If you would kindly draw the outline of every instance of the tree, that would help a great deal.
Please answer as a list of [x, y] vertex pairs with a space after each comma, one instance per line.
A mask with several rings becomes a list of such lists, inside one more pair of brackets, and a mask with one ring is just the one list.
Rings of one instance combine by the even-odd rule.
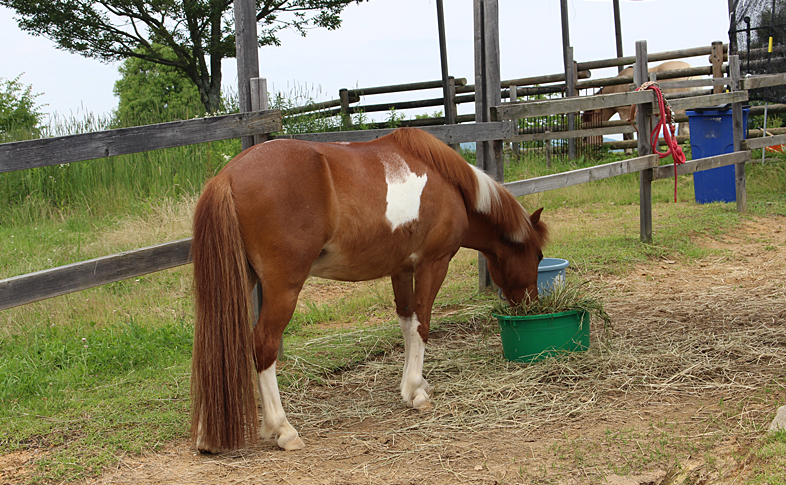
[[[234, 20], [232, 16], [233, 0], [104, 0], [93, 2], [82, 0], [0, 0], [0, 4], [14, 10], [20, 28], [32, 34], [49, 38], [61, 49], [106, 62], [136, 58], [182, 71], [196, 85], [203, 107], [211, 113], [219, 108], [221, 96], [221, 60], [235, 56]], [[346, 6], [364, 0], [257, 0], [258, 46], [280, 45], [278, 34], [283, 29], [292, 28], [304, 36], [309, 29], [321, 27], [331, 30], [339, 28], [341, 23], [340, 14]], [[166, 47], [170, 51], [162, 51], [157, 45]]]
[[[173, 66], [153, 63], [136, 57], [125, 59], [119, 70], [121, 78], [115, 82], [113, 92], [119, 99], [118, 107], [115, 118], [122, 124], [144, 124], [186, 119], [205, 112], [196, 86], [186, 77], [184, 73]], [[175, 57], [169, 48], [156, 45], [162, 56]]]
[[32, 94], [32, 86], [26, 86], [19, 81], [22, 75], [21, 74], [11, 81], [0, 77], [0, 142], [11, 141], [27, 138], [36, 138], [40, 135], [39, 125], [43, 114], [40, 110], [41, 106], [36, 106], [35, 101], [39, 94]]

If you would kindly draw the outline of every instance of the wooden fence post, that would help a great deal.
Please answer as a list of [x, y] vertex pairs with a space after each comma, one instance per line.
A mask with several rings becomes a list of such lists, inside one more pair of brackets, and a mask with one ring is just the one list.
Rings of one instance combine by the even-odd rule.
[[[737, 208], [738, 212], [747, 212], [747, 196], [746, 183], [745, 162], [735, 164], [735, 184]], [[743, 122], [742, 102], [732, 103], [733, 142], [735, 152], [740, 151], [742, 141], [745, 136]], [[730, 87], [732, 91], [739, 91], [741, 78], [739, 56], [737, 55], [729, 55], [729, 76], [731, 79]]]
[[[254, 0], [234, 0], [234, 11], [236, 34], [236, 50], [238, 81], [238, 90], [239, 112], [245, 112], [251, 111], [250, 79], [259, 77], [258, 44], [256, 18], [256, 4]], [[243, 151], [253, 145], [253, 136], [241, 137], [241, 144]]]
[[[499, 57], [498, 0], [473, 0], [475, 41], [474, 53], [475, 75], [475, 115], [476, 123], [491, 122], [491, 117], [490, 107], [501, 105], [501, 86]], [[502, 140], [476, 142], [476, 165], [485, 171], [493, 178], [499, 182], [504, 182], [504, 169], [502, 161]], [[494, 286], [489, 274], [486, 261], [482, 254], [478, 253], [479, 285], [480, 291], [492, 290]]]
[[[640, 240], [645, 243], [652, 243], [652, 191], [653, 169], [640, 170]], [[651, 103], [638, 104], [636, 118], [638, 130], [637, 136], [639, 157], [651, 154], [652, 150], [649, 139], [651, 131]], [[648, 80], [648, 66], [647, 45], [646, 41], [636, 41], [636, 63], [634, 69], [634, 83], [638, 87]]]
[[[447, 97], [445, 100], [445, 107], [446, 111], [445, 116], [445, 123], [448, 125], [453, 125], [457, 124], [457, 113], [458, 109], [456, 101], [456, 85], [454, 76], [448, 76], [448, 84]], [[451, 143], [450, 146], [455, 150], [460, 153], [460, 143]]]
[[[712, 77], [716, 79], [724, 77], [722, 68], [723, 62], [723, 43], [720, 41], [712, 41], [712, 51], [709, 59], [712, 66]], [[724, 91], [723, 86], [717, 85], [713, 87], [713, 94], [719, 94]]]
[[446, 118], [447, 124], [457, 124], [457, 114], [456, 91], [456, 87], [455, 80], [454, 76], [449, 76], [448, 81], [448, 103], [451, 108], [449, 114]]
[[[545, 145], [545, 150], [546, 162], [547, 168], [551, 168], [552, 148], [552, 142], [550, 138], [546, 140]], [[545, 131], [546, 135], [552, 133], [548, 130]]]
[[[576, 66], [573, 57], [573, 46], [567, 48], [566, 81], [566, 97], [572, 97], [576, 96], [576, 91], [575, 86], [577, 77]], [[568, 155], [570, 160], [574, 160], [576, 157], [576, 142], [575, 138], [570, 138], [568, 141]], [[575, 130], [575, 113], [567, 113], [568, 123], [568, 130], [571, 131]]]
[[[517, 99], [518, 87], [516, 84], [511, 84], [509, 87], [509, 102], [514, 104], [517, 103]], [[520, 146], [518, 142], [512, 140], [511, 145], [511, 153], [513, 157], [514, 155], [517, 161], [520, 157]], [[513, 124], [513, 132], [514, 136], [519, 134], [519, 119], [510, 120]]]
[[339, 96], [341, 104], [341, 108], [342, 124], [345, 130], [351, 128], [351, 116], [349, 110], [349, 96], [348, 89], [342, 88], [339, 92]]
[[[269, 109], [269, 102], [267, 88], [267, 82], [266, 78], [255, 77], [250, 80], [250, 89], [251, 105], [252, 111], [261, 111]], [[271, 139], [268, 134], [254, 135], [254, 144], [259, 144]]]
[[[257, 77], [250, 80], [250, 91], [251, 107], [253, 111], [261, 111], [269, 109], [269, 103], [266, 78], [261, 78]], [[255, 325], [259, 318], [263, 298], [261, 286], [258, 282], [252, 290], [253, 321], [251, 326]], [[254, 135], [253, 140], [255, 144], [263, 143], [271, 138], [268, 134]], [[283, 336], [278, 349], [278, 360], [281, 361], [285, 359]]]

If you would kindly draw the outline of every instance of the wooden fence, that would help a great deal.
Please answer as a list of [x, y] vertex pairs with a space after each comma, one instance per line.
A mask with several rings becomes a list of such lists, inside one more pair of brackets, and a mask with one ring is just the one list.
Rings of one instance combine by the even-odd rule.
[[[287, 116], [317, 112], [324, 116], [341, 116], [346, 117], [358, 113], [386, 112], [392, 109], [399, 110], [445, 106], [446, 101], [444, 97], [353, 106], [352, 103], [359, 103], [362, 96], [368, 96], [442, 88], [442, 81], [427, 81], [421, 82], [352, 89], [340, 89], [338, 98], [305, 106], [283, 110], [282, 115]], [[565, 73], [551, 74], [504, 80], [500, 82], [501, 95], [503, 99], [510, 99], [511, 94], [515, 97], [564, 92], [567, 84]], [[662, 61], [713, 54], [720, 48], [722, 54], [713, 65], [669, 72], [662, 74], [661, 79], [712, 74], [720, 71], [720, 65], [714, 65], [724, 61], [728, 46], [718, 43], [713, 45], [654, 53], [649, 56], [650, 62]], [[632, 77], [615, 77], [591, 79], [591, 70], [632, 64], [636, 61], [634, 56], [619, 58], [615, 58], [575, 63], [576, 68], [573, 83], [576, 90], [632, 83]], [[466, 78], [456, 78], [450, 77], [449, 100], [455, 113], [457, 105], [475, 102], [475, 84], [467, 84]], [[433, 118], [401, 121], [401, 126], [422, 126], [440, 124], [446, 124], [446, 118]], [[461, 123], [475, 121], [474, 114], [458, 115], [456, 122]], [[511, 87], [515, 89], [515, 93], [511, 93]], [[385, 123], [376, 123], [381, 127]]]
[[[281, 130], [281, 114], [277, 109], [238, 114], [56, 138], [0, 144], [0, 173], [58, 164], [231, 138], [270, 134]], [[184, 239], [0, 280], [0, 310], [170, 268], [189, 263], [190, 239]], [[522, 117], [637, 104], [643, 121], [647, 119], [647, 110], [653, 111], [654, 93], [643, 91], [550, 101], [504, 104], [492, 108], [493, 122], [470, 124], [434, 126], [423, 128], [448, 144], [516, 139], [514, 120]], [[504, 184], [516, 197], [636, 172], [641, 173], [642, 240], [651, 240], [651, 197], [648, 185], [654, 180], [675, 176], [671, 166], [659, 166], [657, 155], [651, 155], [644, 136], [639, 142], [640, 156], [633, 159], [532, 179]], [[744, 164], [751, 158], [748, 150], [786, 142], [786, 134], [742, 141], [741, 115], [735, 108], [735, 152], [688, 162], [678, 168], [678, 175], [735, 163], [738, 168], [738, 208], [745, 211]], [[738, 87], [785, 84], [784, 75], [765, 76], [741, 80], [733, 75], [722, 82], [732, 87], [732, 92], [685, 98], [680, 106], [691, 107], [730, 103], [737, 109], [747, 98], [747, 92]], [[288, 137], [318, 141], [365, 141], [377, 138], [393, 130], [380, 129], [346, 132], [294, 135]], [[646, 66], [646, 49], [638, 64]], [[735, 67], [730, 72], [738, 72], [738, 60], [734, 57]]]
[[[145, 151], [246, 136], [265, 135], [281, 130], [281, 114], [277, 109], [239, 114], [53, 138], [0, 144], [0, 173]], [[189, 263], [191, 238], [181, 240], [75, 263], [0, 280], [0, 310], [17, 306], [171, 268]], [[491, 123], [429, 127], [425, 129], [447, 143], [473, 142], [498, 139], [513, 136], [510, 123]], [[391, 129], [300, 135], [296, 138], [327, 141], [365, 141], [381, 137]]]

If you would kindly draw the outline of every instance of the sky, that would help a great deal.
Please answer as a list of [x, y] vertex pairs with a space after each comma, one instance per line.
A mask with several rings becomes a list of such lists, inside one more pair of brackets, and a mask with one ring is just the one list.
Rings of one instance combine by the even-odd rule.
[[[367, 87], [441, 79], [436, 7], [436, 0], [371, 0], [358, 5], [352, 4], [344, 11], [342, 27], [336, 31], [311, 30], [305, 38], [290, 30], [281, 33], [281, 47], [263, 47], [259, 52], [260, 76], [268, 78], [268, 91], [305, 94], [319, 101], [338, 98], [339, 88]], [[13, 79], [21, 74], [20, 82], [31, 86], [44, 113], [79, 118], [88, 113], [107, 116], [118, 104], [112, 90], [118, 75], [118, 63], [107, 64], [56, 49], [50, 40], [25, 33], [18, 28], [13, 11], [0, 6], [0, 78]], [[624, 55], [635, 55], [635, 41], [646, 40], [649, 53], [709, 45], [716, 40], [728, 42], [728, 0], [620, 0]], [[511, 79], [562, 72], [562, 45], [559, 0], [499, 0], [501, 79]], [[616, 57], [612, 0], [569, 0], [570, 39], [578, 62]], [[449, 74], [474, 84], [473, 0], [444, 0]], [[412, 93], [366, 97], [364, 104], [439, 97], [440, 91], [421, 91]], [[234, 58], [222, 63], [223, 85], [236, 92], [237, 77]], [[592, 78], [615, 76], [617, 68], [592, 72]], [[693, 65], [708, 65], [707, 55], [687, 60]], [[460, 113], [471, 112], [472, 105], [460, 107]]]

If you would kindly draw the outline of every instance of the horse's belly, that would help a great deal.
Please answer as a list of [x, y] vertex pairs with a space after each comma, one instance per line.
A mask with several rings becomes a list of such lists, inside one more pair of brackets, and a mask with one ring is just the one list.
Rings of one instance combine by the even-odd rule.
[[415, 256], [403, 256], [398, 250], [389, 248], [372, 248], [366, 247], [359, 250], [344, 250], [326, 247], [312, 265], [310, 275], [322, 278], [343, 281], [364, 281], [376, 279], [391, 275], [401, 270], [405, 265], [410, 267], [414, 264]]

